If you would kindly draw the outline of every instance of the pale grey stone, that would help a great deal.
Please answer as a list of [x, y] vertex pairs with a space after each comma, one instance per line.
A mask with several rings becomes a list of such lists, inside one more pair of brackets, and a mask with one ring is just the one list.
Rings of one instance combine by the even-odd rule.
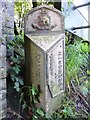
[[0, 13], [0, 21], [2, 24], [2, 15]]
[[2, 99], [4, 100], [1, 100], [0, 105], [0, 111], [7, 107], [7, 104], [6, 99]]
[[7, 7], [7, 13], [11, 15], [9, 16], [14, 16], [14, 5], [13, 4], [15, 3], [11, 2], [8, 2]]
[[2, 31], [3, 34], [8, 34], [6, 35], [10, 34], [8, 35], [13, 35], [14, 33], [13, 29], [5, 27], [4, 27]]
[[0, 19], [0, 31], [2, 28], [2, 21]]
[[6, 78], [6, 67], [2, 67], [1, 69], [0, 67], [0, 79]]
[[6, 88], [6, 78], [4, 79], [0, 79], [0, 90], [5, 90]]
[[14, 25], [12, 20], [12, 22], [10, 21], [6, 21], [5, 23], [5, 27], [12, 29], [14, 29]]
[[0, 42], [0, 120], [6, 116], [6, 110], [7, 106], [6, 97], [6, 69], [7, 71], [6, 66], [6, 47], [5, 45], [1, 45], [3, 44], [1, 43], [6, 44], [6, 38], [7, 36], [7, 40], [12, 40], [14, 35], [14, 0], [7, 0], [9, 1], [5, 0], [0, 0], [3, 2], [0, 2], [0, 35], [1, 39], [3, 36], [3, 40], [4, 41]]
[[0, 57], [0, 68], [5, 67], [6, 67], [6, 57]]
[[7, 35], [7, 40], [9, 41], [10, 40], [14, 40], [14, 34], [10, 35]]
[[[64, 33], [65, 29], [64, 28], [64, 17], [62, 13], [56, 9], [54, 9], [51, 7], [45, 6], [47, 5], [41, 5], [43, 6], [39, 6], [33, 9], [26, 14], [24, 24], [25, 22], [25, 28], [24, 26], [25, 30], [25, 33], [35, 33], [33, 32], [39, 33], [42, 32], [40, 33], [47, 32], [48, 33], [52, 31], [52, 32], [56, 32], [55, 31], [60, 33]], [[39, 30], [39, 32], [37, 31], [37, 27], [39, 28], [41, 26], [37, 26], [40, 25], [38, 24], [38, 20], [39, 18], [38, 17], [41, 13], [41, 9], [44, 8], [47, 12], [46, 16], [44, 17], [48, 20], [50, 18], [50, 26], [56, 26], [52, 28], [54, 29], [47, 30], [47, 28], [45, 31]], [[36, 28], [32, 27], [32, 24], [35, 24]], [[48, 15], [49, 17], [47, 17]]]
[[0, 120], [3, 118], [5, 118], [7, 114], [7, 109], [4, 109], [0, 111]]
[[[36, 105], [39, 107], [42, 107], [45, 111], [51, 113], [59, 107], [61, 100], [65, 90], [64, 71], [64, 66], [65, 56], [64, 58], [65, 51], [64, 53], [65, 48], [65, 44], [64, 39], [65, 35], [64, 18], [62, 14], [57, 10], [53, 8], [51, 8], [45, 5], [42, 5], [28, 12], [25, 18], [25, 57], [26, 59], [25, 64], [26, 72], [25, 70], [26, 77], [25, 79], [28, 85], [31, 83], [35, 85], [41, 92], [40, 99], [40, 104]], [[46, 18], [48, 24], [47, 25], [44, 23]], [[41, 20], [43, 22], [40, 24]]]
[[0, 90], [0, 101], [2, 101], [6, 99], [6, 89], [4, 90]]
[[14, 21], [14, 17], [9, 15], [8, 13], [3, 12], [2, 15], [3, 13], [3, 18], [8, 21], [12, 21], [10, 22]]
[[6, 46], [2, 44], [1, 46], [0, 44], [0, 58], [6, 56]]

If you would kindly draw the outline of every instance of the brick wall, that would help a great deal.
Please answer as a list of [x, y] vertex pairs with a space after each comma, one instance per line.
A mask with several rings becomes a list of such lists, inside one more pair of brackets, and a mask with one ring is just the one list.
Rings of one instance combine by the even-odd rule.
[[0, 0], [0, 120], [6, 116], [7, 103], [6, 96], [7, 91], [6, 88], [6, 72], [7, 68], [6, 63], [6, 42], [13, 39], [14, 35], [14, 0], [10, 0], [10, 2], [7, 2], [7, 0]]

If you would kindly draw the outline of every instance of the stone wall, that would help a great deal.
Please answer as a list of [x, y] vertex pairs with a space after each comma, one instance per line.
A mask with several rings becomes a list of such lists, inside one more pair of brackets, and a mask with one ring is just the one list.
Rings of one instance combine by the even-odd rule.
[[0, 0], [0, 120], [6, 116], [7, 105], [6, 94], [7, 93], [6, 86], [6, 73], [7, 69], [6, 62], [6, 45], [7, 41], [12, 40], [14, 36], [14, 0], [10, 0], [10, 2], [7, 2], [7, 0]]

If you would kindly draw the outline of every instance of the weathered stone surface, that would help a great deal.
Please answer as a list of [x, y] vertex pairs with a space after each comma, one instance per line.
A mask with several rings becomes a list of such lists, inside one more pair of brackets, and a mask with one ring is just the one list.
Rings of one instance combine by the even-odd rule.
[[[2, 14], [2, 9], [0, 9], [0, 17]], [[1, 4], [0, 6], [1, 8]]]
[[6, 78], [6, 67], [2, 67], [1, 69], [0, 67], [0, 79]]
[[14, 19], [14, 17], [9, 15], [9, 14], [5, 12], [1, 13], [3, 14], [3, 20], [6, 19], [4, 20], [11, 21], [11, 23]]
[[9, 31], [7, 27], [6, 28], [2, 30], [2, 34], [3, 34], [7, 36], [9, 35], [7, 34], [12, 35], [14, 34], [13, 29], [9, 29]]
[[[4, 90], [0, 90], [0, 101], [4, 101], [6, 98], [6, 89]], [[3, 106], [5, 105], [6, 101], [5, 102]], [[2, 103], [1, 102], [1, 104], [2, 104]]]
[[0, 46], [0, 58], [3, 57], [7, 56], [6, 55], [6, 46], [2, 44]]
[[30, 39], [36, 44], [37, 44], [37, 46], [41, 48], [43, 51], [47, 52], [55, 43], [59, 41], [58, 38], [61, 38], [59, 39], [63, 38], [63, 34], [49, 35], [36, 35], [26, 34], [26, 36]]
[[[0, 28], [2, 28], [2, 23], [0, 19]], [[3, 30], [1, 29], [1, 30]], [[0, 18], [1, 19], [1, 18]]]
[[12, 22], [10, 21], [6, 21], [5, 26], [6, 27], [12, 29], [14, 29], [14, 25], [12, 20]]
[[50, 89], [52, 96], [53, 97], [57, 96], [59, 94], [64, 91], [64, 77], [63, 79], [64, 75], [63, 69], [64, 67], [64, 62], [63, 57], [64, 53], [63, 55], [64, 43], [64, 42], [62, 39], [55, 47], [54, 45], [54, 49], [53, 47], [47, 54], [47, 56], [48, 62], [47, 60], [48, 65], [47, 69], [48, 73], [47, 71], [49, 89]]
[[0, 111], [0, 120], [3, 118], [5, 118], [7, 114], [7, 109], [4, 109]]
[[2, 12], [2, 3], [0, 1], [0, 15]]
[[[11, 14], [10, 15], [10, 16], [14, 16], [14, 3], [12, 2], [8, 2], [7, 7], [7, 13]], [[10, 8], [11, 8], [11, 9], [10, 10]]]
[[2, 17], [0, 13], [0, 21], [2, 24]]
[[6, 67], [6, 57], [0, 57], [0, 68], [5, 67]]
[[[0, 39], [2, 36], [2, 21], [0, 20]], [[1, 20], [3, 18], [0, 17]]]
[[6, 106], [7, 108], [6, 104], [7, 106], [6, 97], [6, 45], [5, 47], [6, 42], [6, 38], [7, 36], [7, 41], [9, 40], [13, 40], [11, 39], [14, 34], [14, 28], [13, 30], [14, 26], [14, 15], [13, 17], [14, 13], [14, 1], [12, 0], [2, 0], [4, 1], [0, 0], [3, 2], [0, 2], [0, 37], [4, 39], [2, 40], [4, 41], [0, 42], [0, 120], [6, 116]]
[[6, 112], [7, 103], [5, 102], [7, 102], [6, 99], [2, 99], [0, 102], [0, 114], [2, 114], [2, 110], [4, 112]]
[[33, 9], [27, 13], [27, 14], [25, 18], [25, 33], [39, 32], [37, 31], [38, 29], [39, 31], [40, 32], [43, 33], [45, 29], [45, 32], [49, 32], [53, 31], [51, 32], [59, 31], [59, 33], [63, 33], [64, 31], [64, 18], [62, 14], [56, 9], [54, 9], [45, 5], [41, 5], [43, 6], [38, 6], [37, 8]]
[[7, 89], [6, 88], [6, 79], [0, 79], [0, 91], [3, 90]]
[[[10, 40], [14, 40], [14, 34], [10, 35], [8, 35], [7, 38], [8, 42]], [[13, 52], [13, 51], [12, 50], [12, 52]]]
[[[35, 36], [31, 35], [33, 36], [27, 38], [29, 39], [26, 42], [26, 51], [27, 49], [26, 56], [26, 70], [27, 76], [26, 74], [26, 79], [28, 82], [29, 83], [31, 79], [31, 83], [33, 83], [37, 88], [40, 84], [40, 88], [42, 92], [40, 101], [41, 99], [40, 105], [42, 108], [46, 110], [46, 112], [51, 111], [58, 107], [58, 104], [61, 103], [56, 101], [59, 100], [60, 100], [63, 92], [64, 92], [64, 58], [64, 35], [57, 35], [53, 36], [53, 35], [45, 36], [44, 34], [43, 38], [42, 36]], [[48, 39], [49, 37], [52, 42], [49, 41], [49, 44], [47, 43]], [[39, 42], [36, 43], [36, 38]], [[45, 42], [45, 38], [46, 36], [46, 44]], [[54, 102], [55, 106], [52, 106]], [[37, 39], [40, 38], [41, 37], [42, 39]], [[55, 42], [52, 41], [56, 40], [55, 41]], [[54, 38], [56, 37], [57, 39]], [[30, 69], [30, 74], [29, 72]], [[43, 43], [44, 41], [44, 45]], [[42, 44], [42, 48], [41, 46]], [[46, 49], [45, 47], [46, 45]], [[49, 101], [48, 99], [49, 97]], [[56, 97], [58, 98], [55, 98]]]
[[31, 83], [35, 85], [41, 92], [40, 100], [40, 104], [38, 104], [38, 106], [43, 108], [46, 112], [50, 112], [50, 113], [57, 109], [59, 107], [61, 99], [65, 90], [64, 73], [64, 51], [65, 47], [64, 38], [64, 22], [63, 15], [55, 9], [53, 9], [47, 6], [42, 6], [35, 8], [35, 9], [28, 12], [25, 19], [25, 40], [26, 66], [26, 79], [27, 85]]

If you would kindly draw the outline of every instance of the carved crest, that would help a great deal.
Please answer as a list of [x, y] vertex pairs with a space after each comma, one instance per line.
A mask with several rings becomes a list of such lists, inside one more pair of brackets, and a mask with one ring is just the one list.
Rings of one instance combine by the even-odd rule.
[[37, 18], [31, 25], [34, 29], [43, 30], [49, 30], [55, 28], [56, 24], [52, 25], [51, 24], [51, 18], [48, 13], [48, 10], [44, 8], [41, 8], [41, 10], [40, 14]]
[[65, 32], [64, 27], [64, 17], [62, 13], [56, 9], [52, 7], [46, 5], [42, 5], [37, 7], [36, 7], [33, 9], [29, 11], [28, 12], [25, 17], [24, 24], [25, 22], [25, 28], [24, 26], [25, 33], [29, 33], [31, 34], [36, 33], [40, 33], [44, 32], [45, 33], [49, 33], [56, 32], [63, 33]]

